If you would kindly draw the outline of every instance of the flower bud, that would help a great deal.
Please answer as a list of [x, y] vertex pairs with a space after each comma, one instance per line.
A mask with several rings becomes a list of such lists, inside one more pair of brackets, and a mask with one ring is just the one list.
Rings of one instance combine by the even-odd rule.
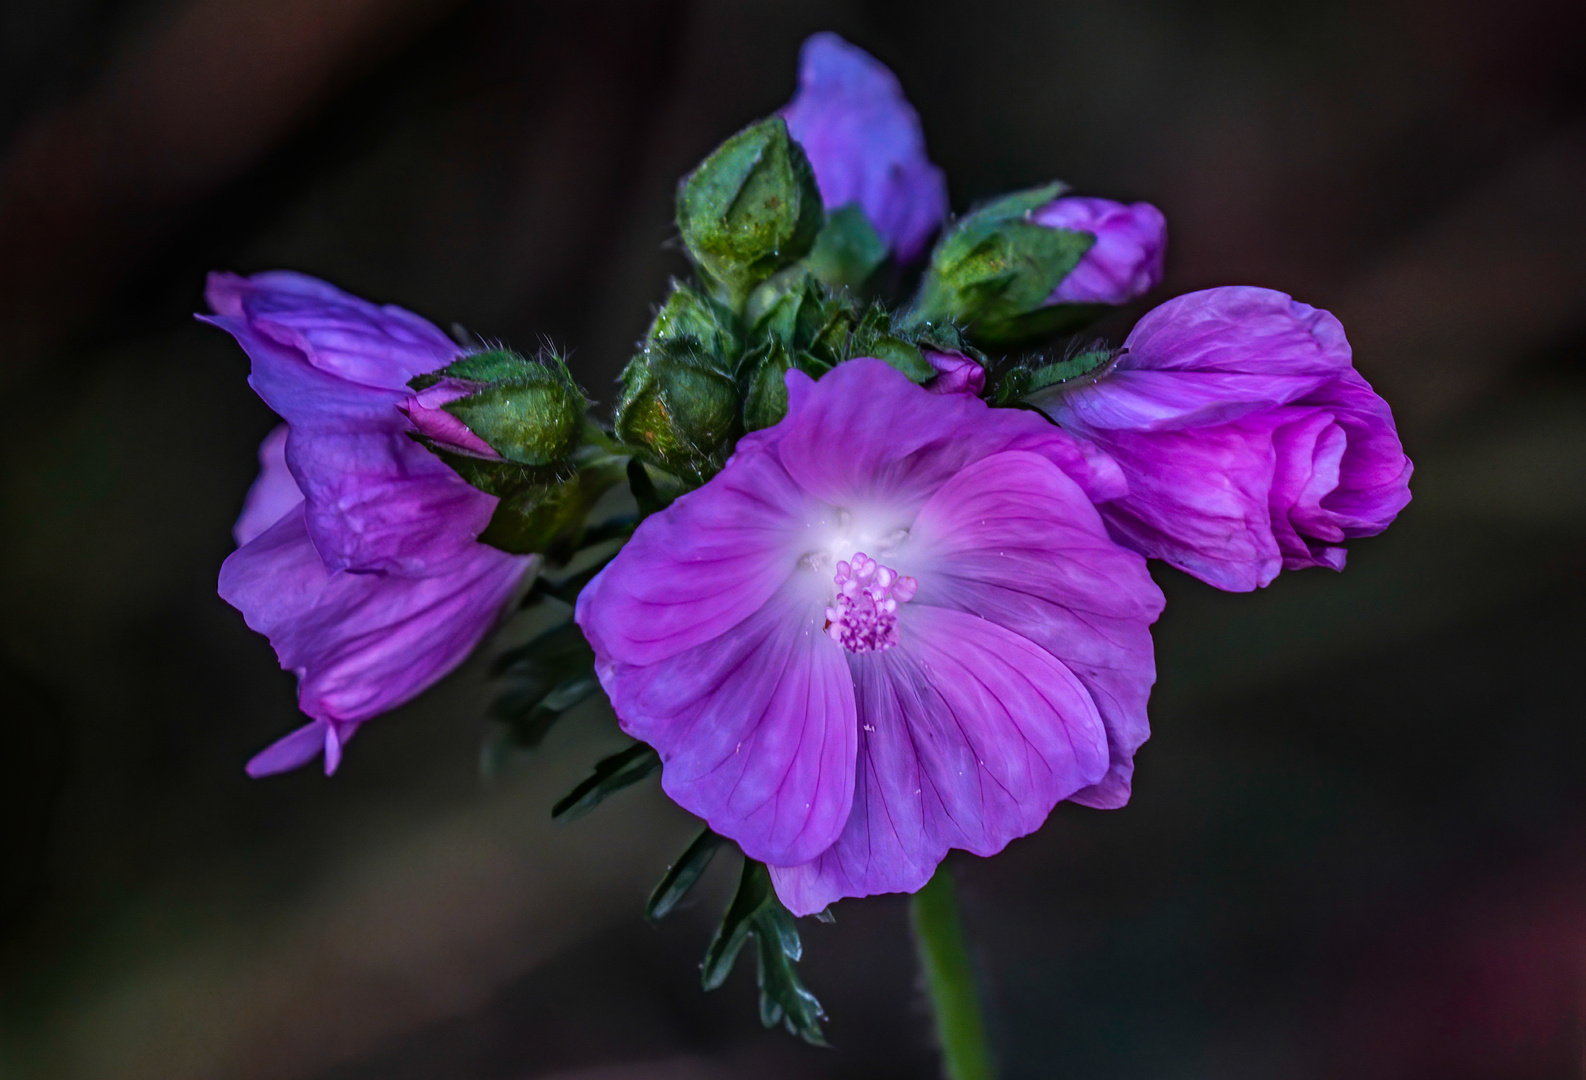
[[738, 318], [729, 308], [674, 278], [671, 294], [656, 315], [646, 336], [645, 347], [659, 347], [672, 351], [680, 349], [716, 358], [726, 370], [736, 362], [743, 349], [743, 340]]
[[415, 392], [399, 406], [418, 430], [439, 449], [470, 456], [504, 460], [531, 466], [552, 466], [568, 457], [578, 445], [580, 427], [588, 404], [560, 357], [537, 363], [503, 348], [467, 356], [436, 372], [415, 378], [409, 385]]
[[919, 294], [905, 320], [911, 328], [951, 322], [965, 326], [980, 341], [999, 344], [1076, 327], [1096, 315], [1090, 305], [1052, 304], [1054, 294], [1097, 242], [1094, 233], [1047, 226], [1037, 219], [1036, 212], [1058, 201], [1063, 185], [1052, 184], [1004, 197], [978, 209], [953, 224], [934, 251]]
[[1121, 305], [1142, 295], [1161, 283], [1166, 245], [1166, 221], [1160, 210], [1146, 202], [1128, 205], [1101, 198], [1071, 196], [1058, 198], [1035, 211], [1031, 219], [1042, 226], [1092, 234], [1096, 242], [1070, 273], [1060, 283], [1046, 302], [1050, 305], [1063, 304]]
[[770, 117], [732, 136], [680, 183], [676, 219], [686, 248], [703, 273], [719, 287], [721, 295], [734, 309], [740, 309], [754, 286], [808, 253], [823, 222], [822, 202], [810, 164], [802, 149], [790, 137], [781, 117]]
[[614, 422], [617, 437], [666, 470], [705, 479], [722, 466], [738, 422], [739, 396], [733, 379], [707, 359], [682, 350], [650, 349], [634, 357], [623, 373]]
[[939, 394], [964, 393], [979, 396], [984, 391], [986, 375], [984, 366], [970, 357], [960, 352], [941, 352], [926, 347], [921, 350], [925, 360], [936, 370], [936, 375], [924, 384], [926, 389]]

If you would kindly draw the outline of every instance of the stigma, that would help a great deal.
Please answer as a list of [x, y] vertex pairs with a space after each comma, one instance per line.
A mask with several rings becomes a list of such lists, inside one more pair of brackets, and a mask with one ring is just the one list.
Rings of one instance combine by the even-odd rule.
[[913, 598], [917, 590], [916, 578], [901, 575], [861, 552], [856, 552], [850, 561], [838, 561], [834, 578], [837, 593], [826, 611], [825, 632], [846, 650], [855, 653], [883, 651], [900, 643], [898, 607]]

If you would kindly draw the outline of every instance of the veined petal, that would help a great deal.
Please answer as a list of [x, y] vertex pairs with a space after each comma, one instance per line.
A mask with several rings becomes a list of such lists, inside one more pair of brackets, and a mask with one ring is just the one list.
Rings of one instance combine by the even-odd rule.
[[1096, 384], [1067, 391], [1035, 395], [1034, 402], [1061, 424], [1081, 432], [1096, 430], [1128, 430], [1149, 431], [1208, 426], [1232, 420], [1251, 413], [1288, 404], [1327, 383], [1329, 376], [1293, 375], [1258, 375], [1192, 371], [1118, 370]]
[[1281, 553], [1272, 532], [1268, 496], [1275, 468], [1270, 423], [1248, 425], [1238, 422], [1214, 427], [1181, 431], [1096, 433], [1097, 441], [1122, 467], [1129, 478], [1128, 498], [1104, 504], [1100, 509], [1112, 535], [1125, 546], [1149, 557], [1159, 558], [1221, 589], [1246, 592], [1270, 583], [1282, 567]]
[[1240, 286], [1215, 288], [1185, 294], [1164, 303], [1144, 316], [1127, 337], [1118, 370], [1182, 370], [1265, 376], [1329, 376], [1351, 367], [1351, 352], [1341, 324], [1330, 313], [1296, 301], [1284, 293], [1258, 287]]
[[823, 633], [824, 605], [799, 582], [792, 582], [729, 633], [657, 662], [635, 665], [603, 658], [598, 670], [624, 730], [656, 748], [663, 760], [662, 787], [677, 803], [737, 842], [748, 856], [774, 865], [806, 862], [831, 845], [848, 819], [854, 793], [857, 730], [853, 687], [843, 650]]
[[623, 550], [579, 596], [577, 622], [597, 648], [623, 664], [653, 664], [715, 639], [761, 608], [794, 574], [811, 517], [811, 501], [772, 456], [738, 453], [708, 486], [680, 497], [664, 514], [652, 515], [641, 524]]
[[1161, 613], [1165, 601], [1140, 556], [1113, 543], [1099, 514], [1073, 480], [1041, 456], [1016, 451], [995, 455], [968, 466], [935, 494], [918, 516], [897, 569], [919, 580], [915, 603], [946, 606], [987, 619], [1039, 645], [1063, 663], [1082, 682], [1106, 726], [1111, 766], [1102, 786], [1075, 794], [1074, 801], [1109, 809], [1127, 802], [1134, 753], [1149, 736], [1147, 701], [1156, 675], [1149, 627]]
[[1100, 718], [1084, 686], [1063, 664], [1032, 642], [993, 623], [956, 610], [907, 606], [903, 646], [852, 658], [861, 727], [860, 761], [852, 815], [835, 845], [804, 865], [771, 868], [778, 895], [794, 914], [812, 914], [840, 897], [919, 889], [951, 846], [987, 856], [1040, 827], [1057, 802], [1100, 780], [1108, 768], [1107, 738]]
[[274, 428], [261, 443], [258, 453], [260, 472], [246, 495], [243, 508], [233, 528], [233, 537], [239, 546], [249, 542], [303, 502], [303, 496], [286, 463], [285, 454], [288, 426], [282, 423]]
[[411, 699], [459, 664], [488, 631], [534, 560], [480, 545], [471, 553], [422, 578], [328, 570], [310, 540], [303, 513], [291, 513], [229, 557], [221, 569], [219, 594], [242, 613], [251, 628], [269, 637], [283, 667], [299, 676], [299, 707], [312, 718], [330, 721], [362, 721]]

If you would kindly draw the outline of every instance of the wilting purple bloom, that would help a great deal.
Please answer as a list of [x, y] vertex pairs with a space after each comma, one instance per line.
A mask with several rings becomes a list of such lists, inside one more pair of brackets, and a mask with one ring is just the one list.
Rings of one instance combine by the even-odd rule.
[[1276, 291], [1253, 287], [1224, 287], [1179, 296], [1148, 313], [1133, 329], [1114, 370], [1102, 382], [1040, 402], [1053, 419], [1113, 455], [1128, 476], [1128, 496], [1102, 505], [1101, 511], [1118, 540], [1148, 556], [1160, 558], [1220, 588], [1244, 592], [1269, 583], [1282, 568], [1344, 567], [1346, 539], [1379, 534], [1408, 502], [1411, 465], [1402, 448], [1389, 407], [1352, 367], [1350, 348], [1337, 318]]
[[1162, 281], [1166, 244], [1166, 221], [1160, 210], [1148, 203], [1124, 204], [1100, 198], [1065, 195], [1033, 212], [1032, 220], [1044, 226], [1088, 233], [1095, 237], [1095, 243], [1054, 291], [1047, 304], [1072, 303], [1121, 305], [1149, 291]]
[[252, 276], [211, 275], [206, 296], [215, 314], [204, 319], [232, 333], [252, 359], [251, 385], [286, 422], [261, 447], [261, 471], [234, 530], [240, 546], [221, 567], [220, 594], [272, 642], [283, 667], [299, 675], [299, 705], [314, 721], [259, 753], [247, 767], [256, 776], [298, 767], [324, 752], [327, 773], [336, 769], [343, 744], [360, 723], [417, 695], [461, 662], [489, 629], [532, 561], [477, 543], [497, 500], [473, 488], [407, 435], [408, 424], [397, 407], [408, 398], [407, 380], [449, 363], [460, 351], [438, 328], [400, 308], [370, 304], [301, 274], [278, 272]]
[[872, 56], [833, 33], [825, 32], [808, 38], [800, 51], [799, 90], [782, 112], [791, 136], [802, 145], [811, 163], [825, 205], [830, 211], [856, 201], [900, 262], [912, 261], [922, 252], [947, 215], [949, 207], [944, 174], [927, 157], [919, 118], [892, 72]]
[[934, 393], [967, 393], [978, 396], [983, 392], [985, 384], [985, 369], [980, 363], [961, 353], [936, 351], [928, 348], [922, 350], [924, 357], [939, 373], [925, 384], [925, 388]]
[[439, 448], [462, 454], [501, 461], [501, 455], [442, 406], [469, 396], [479, 390], [478, 384], [458, 379], [443, 379], [430, 387], [408, 396], [398, 407], [418, 432], [434, 441]]
[[859, 359], [840, 365], [816, 383], [797, 371], [788, 372], [789, 412], [779, 425], [744, 437], [721, 474], [640, 525], [632, 540], [579, 597], [576, 618], [596, 651], [598, 672], [625, 730], [655, 747], [663, 757], [663, 787], [676, 801], [770, 866], [779, 895], [794, 913], [813, 913], [839, 897], [919, 889], [950, 847], [987, 855], [1037, 828], [1060, 799], [1109, 808], [1127, 801], [1134, 752], [1147, 736], [1146, 701], [1155, 674], [1149, 629], [1163, 602], [1140, 557], [1113, 543], [1092, 503], [1123, 491], [1114, 465], [1032, 412], [991, 408], [968, 394], [931, 394], [879, 360]]

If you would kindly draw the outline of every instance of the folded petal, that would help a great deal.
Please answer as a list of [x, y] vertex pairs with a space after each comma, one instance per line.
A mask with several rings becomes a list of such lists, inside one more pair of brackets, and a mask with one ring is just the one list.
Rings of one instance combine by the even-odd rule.
[[596, 649], [625, 664], [653, 664], [713, 640], [760, 609], [794, 574], [812, 511], [809, 495], [798, 488], [773, 456], [738, 453], [711, 483], [678, 499], [664, 514], [652, 515], [643, 522], [621, 552], [580, 595], [576, 620]]
[[210, 274], [205, 298], [218, 316], [248, 323], [278, 343], [301, 353], [312, 365], [335, 377], [370, 387], [404, 391], [410, 378], [436, 370], [461, 354], [463, 350], [432, 323], [395, 305], [375, 305], [311, 277], [289, 271], [273, 271], [246, 277], [220, 273]]
[[411, 699], [460, 663], [488, 631], [534, 561], [481, 545], [426, 577], [328, 570], [310, 540], [303, 512], [289, 514], [227, 558], [220, 573], [220, 596], [242, 612], [249, 626], [268, 637], [284, 668], [299, 675], [299, 707], [312, 718], [329, 721], [362, 721]]
[[473, 488], [407, 435], [408, 424], [396, 406], [406, 398], [406, 389], [381, 389], [343, 378], [301, 339], [290, 345], [257, 320], [220, 314], [206, 320], [235, 335], [254, 363], [249, 383], [289, 425], [284, 458], [307, 503], [307, 523], [316, 547], [330, 568], [423, 575], [430, 564], [465, 554], [489, 520], [497, 500]]
[[851, 816], [836, 843], [816, 859], [799, 866], [771, 868], [778, 895], [795, 914], [811, 914], [842, 897], [919, 889], [952, 846], [987, 856], [1040, 827], [1057, 802], [1100, 780], [1108, 768], [1107, 738], [1100, 718], [1082, 683], [1058, 660], [1025, 638], [984, 619], [948, 608], [906, 606], [904, 643], [893, 650], [851, 656], [861, 724], [860, 760]]
[[[600, 676], [624, 730], [656, 748], [663, 760], [662, 786], [669, 796], [720, 833], [736, 840], [748, 856], [775, 865], [807, 862], [833, 843], [848, 817], [853, 798], [857, 732], [853, 687], [843, 651], [821, 631], [825, 608], [795, 582], [785, 587], [728, 634], [656, 662], [636, 665], [608, 659], [596, 642]], [[601, 594], [611, 598], [609, 582]]]
[[992, 456], [965, 468], [935, 494], [916, 519], [906, 557], [896, 567], [919, 581], [916, 603], [950, 607], [988, 619], [1041, 646], [1081, 680], [1106, 727], [1111, 764], [1102, 788], [1088, 788], [1072, 797], [1087, 805], [1112, 808], [1127, 802], [1134, 753], [1148, 737], [1147, 700], [1156, 675], [1149, 629], [1165, 603], [1141, 556], [1114, 544], [1091, 501], [1066, 474], [1038, 455], [1016, 451]]
[[927, 158], [919, 116], [907, 101], [895, 76], [872, 56], [833, 33], [819, 33], [808, 39], [801, 50], [798, 94], [782, 111], [792, 137], [801, 144], [811, 163], [825, 206], [830, 210], [856, 202], [901, 263], [911, 261], [921, 253], [948, 213], [945, 177]]
[[1153, 432], [1097, 432], [1095, 441], [1117, 461], [1129, 479], [1128, 497], [1103, 504], [1099, 509], [1115, 540], [1134, 551], [1165, 561], [1213, 585], [1231, 591], [1249, 591], [1268, 584], [1282, 568], [1282, 556], [1272, 530], [1268, 498], [1276, 465], [1269, 420], [1254, 424], [1239, 422], [1208, 428]]
[[1035, 211], [1031, 219], [1040, 225], [1092, 234], [1096, 241], [1077, 265], [1060, 283], [1047, 302], [1121, 305], [1151, 290], [1162, 280], [1166, 245], [1166, 220], [1160, 210], [1148, 203], [1125, 204], [1105, 199], [1080, 196], [1064, 196]]
[[261, 443], [258, 453], [260, 472], [246, 495], [243, 508], [233, 528], [233, 536], [239, 546], [250, 541], [303, 502], [303, 496], [287, 466], [285, 455], [288, 426], [283, 424], [274, 428]]
[[1031, 401], [1065, 427], [1081, 434], [1099, 430], [1155, 431], [1210, 426], [1292, 402], [1325, 385], [1332, 377], [1319, 375], [1257, 375], [1175, 370], [1116, 370], [1097, 384], [1035, 395]]
[[292, 732], [256, 755], [247, 763], [246, 772], [250, 777], [258, 778], [296, 769], [324, 754], [326, 775], [332, 775], [339, 766], [344, 745], [356, 731], [361, 723], [324, 720], [316, 720]]
[[1332, 314], [1296, 301], [1279, 291], [1238, 285], [1187, 293], [1164, 303], [1144, 316], [1128, 336], [1117, 370], [1172, 370], [1267, 376], [1329, 376], [1351, 367], [1351, 352], [1341, 324]]

